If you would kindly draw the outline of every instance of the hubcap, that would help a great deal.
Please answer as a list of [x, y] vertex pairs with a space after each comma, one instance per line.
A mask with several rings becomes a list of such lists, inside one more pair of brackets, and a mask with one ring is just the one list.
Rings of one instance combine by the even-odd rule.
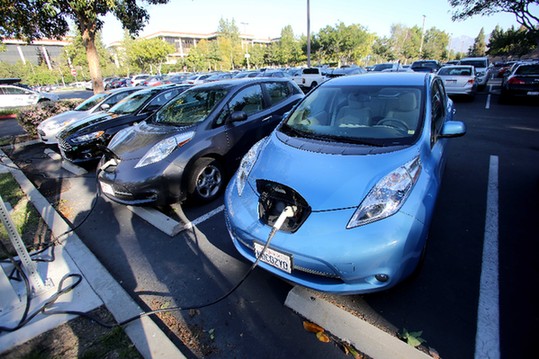
[[205, 169], [198, 175], [196, 189], [200, 196], [204, 198], [209, 198], [215, 195], [219, 191], [222, 181], [222, 177], [220, 172], [218, 168], [212, 165], [205, 167]]

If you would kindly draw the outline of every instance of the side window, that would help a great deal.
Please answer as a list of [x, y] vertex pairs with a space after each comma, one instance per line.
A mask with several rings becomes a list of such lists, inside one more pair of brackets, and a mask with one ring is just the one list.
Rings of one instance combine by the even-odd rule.
[[146, 107], [147, 108], [143, 111], [154, 111], [158, 109], [169, 101], [178, 94], [178, 90], [170, 90], [172, 91], [167, 91], [158, 95], [153, 99], [150, 102]]
[[30, 93], [21, 88], [13, 87], [6, 87], [5, 90], [6, 90], [6, 94], [15, 95], [17, 95], [30, 94]]
[[275, 83], [266, 83], [265, 86], [270, 98], [270, 107], [288, 98], [291, 94], [290, 88], [287, 83], [283, 82], [277, 82]]
[[445, 117], [445, 93], [442, 85], [437, 81], [435, 81], [431, 89], [431, 130], [431, 145], [434, 145], [441, 130]]
[[257, 84], [246, 88], [242, 90], [233, 97], [224, 108], [222, 112], [216, 122], [216, 125], [222, 125], [225, 121], [233, 112], [240, 111], [244, 111], [248, 116], [262, 110], [264, 106], [263, 105], [263, 99], [261, 86]]
[[104, 104], [107, 104], [111, 106], [111, 107], [118, 102], [124, 98], [131, 94], [131, 93], [126, 91], [116, 95], [114, 95], [110, 97], [106, 100], [105, 99]]

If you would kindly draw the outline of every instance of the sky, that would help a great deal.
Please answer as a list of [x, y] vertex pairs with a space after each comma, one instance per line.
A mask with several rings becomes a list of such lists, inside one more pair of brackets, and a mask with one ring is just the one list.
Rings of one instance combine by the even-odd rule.
[[[358, 24], [379, 36], [389, 36], [391, 25], [400, 24], [410, 27], [416, 25], [428, 29], [435, 27], [450, 34], [452, 48], [459, 48], [457, 42], [464, 42], [463, 37], [475, 38], [483, 27], [487, 38], [497, 24], [504, 30], [512, 26], [519, 27], [513, 14], [501, 13], [486, 17], [476, 16], [464, 21], [453, 22], [451, 18], [452, 10], [447, 0], [310, 0], [310, 27], [312, 34], [327, 26], [334, 26], [342, 21], [346, 25]], [[220, 18], [230, 21], [234, 20], [241, 33], [253, 35], [257, 38], [262, 39], [279, 37], [282, 29], [291, 24], [295, 35], [307, 34], [307, 0], [171, 0], [165, 5], [149, 5], [143, 2], [150, 15], [149, 21], [139, 35], [146, 35], [160, 31], [188, 32], [193, 33], [207, 33], [216, 32]], [[105, 44], [123, 40], [123, 32], [121, 25], [112, 15], [106, 15], [102, 34]], [[535, 13], [539, 15], [539, 8], [535, 6]]]

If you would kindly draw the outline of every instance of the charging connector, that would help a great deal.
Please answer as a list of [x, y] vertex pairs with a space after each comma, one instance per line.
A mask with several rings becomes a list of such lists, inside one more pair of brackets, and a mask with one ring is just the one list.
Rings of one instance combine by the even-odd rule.
[[294, 216], [297, 209], [297, 207], [295, 206], [286, 206], [284, 210], [283, 210], [278, 218], [274, 224], [273, 227], [276, 231], [280, 230], [286, 219]]

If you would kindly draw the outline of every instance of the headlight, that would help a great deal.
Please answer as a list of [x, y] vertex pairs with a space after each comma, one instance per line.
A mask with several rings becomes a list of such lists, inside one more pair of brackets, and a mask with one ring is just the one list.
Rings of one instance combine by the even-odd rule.
[[362, 202], [350, 220], [347, 226], [348, 229], [366, 224], [391, 216], [399, 210], [407, 198], [418, 178], [421, 171], [421, 164], [418, 156], [404, 165], [396, 169], [381, 179], [371, 190]]
[[72, 142], [76, 144], [79, 144], [92, 141], [93, 140], [97, 139], [102, 136], [105, 132], [103, 131], [97, 131], [95, 132], [79, 136], [71, 139]]
[[259, 141], [254, 145], [251, 148], [247, 153], [242, 159], [238, 169], [236, 173], [236, 184], [239, 196], [241, 196], [246, 183], [248, 177], [254, 165], [263, 146], [267, 140], [267, 137]]
[[167, 138], [159, 142], [150, 149], [139, 161], [135, 166], [135, 168], [141, 167], [158, 162], [167, 157], [174, 149], [182, 146], [191, 140], [196, 132], [191, 131], [184, 133], [171, 137]]

